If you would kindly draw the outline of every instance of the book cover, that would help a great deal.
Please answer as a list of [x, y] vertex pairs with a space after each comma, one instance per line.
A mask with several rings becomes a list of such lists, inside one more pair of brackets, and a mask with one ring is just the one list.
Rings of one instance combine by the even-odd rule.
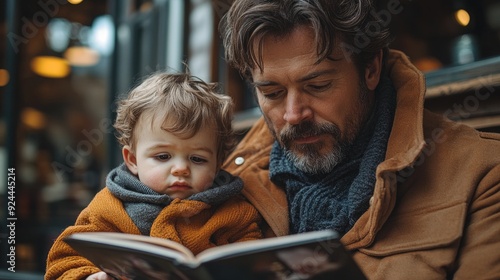
[[331, 230], [325, 230], [237, 243], [219, 246], [206, 250], [195, 256], [182, 245], [169, 240], [145, 236], [120, 233], [78, 233], [67, 237], [65, 241], [82, 255], [91, 261], [102, 270], [117, 279], [208, 279], [236, 279], [240, 280], [261, 279], [291, 280], [302, 279], [366, 279], [360, 269], [340, 242], [338, 234]]

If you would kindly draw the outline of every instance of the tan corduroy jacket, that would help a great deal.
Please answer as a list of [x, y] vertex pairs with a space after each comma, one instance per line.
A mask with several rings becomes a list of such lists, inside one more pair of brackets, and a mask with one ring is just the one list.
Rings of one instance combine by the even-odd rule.
[[[360, 218], [351, 230], [340, 239], [352, 252], [356, 261], [369, 279], [500, 279], [500, 135], [479, 132], [467, 126], [447, 121], [443, 117], [423, 109], [424, 97], [426, 91], [424, 77], [409, 61], [402, 52], [390, 51], [388, 61], [388, 70], [397, 92], [397, 108], [385, 160], [377, 167], [374, 191], [369, 208]], [[273, 140], [262, 118], [253, 127], [230, 156], [223, 168], [243, 179], [245, 187], [243, 193], [263, 216], [268, 226], [267, 235], [287, 235], [289, 225], [287, 203], [283, 189], [272, 184], [268, 178], [269, 156]], [[487, 102], [488, 92], [483, 91], [471, 96], [481, 102]], [[449, 104], [452, 110], [454, 104]]]
[[[241, 197], [235, 197], [215, 208], [201, 201], [175, 199], [166, 207], [160, 213], [153, 223], [150, 234], [152, 236], [171, 239], [182, 244], [188, 248], [195, 254], [214, 246], [243, 241], [258, 239], [262, 237], [259, 225], [261, 219], [254, 207]], [[47, 260], [47, 270], [44, 279], [66, 279], [71, 280], [82, 279], [101, 270], [84, 258], [79, 256], [72, 248], [63, 241], [64, 237], [77, 232], [95, 232], [99, 231], [112, 232], [122, 232], [134, 234], [140, 234], [139, 230], [128, 215], [120, 200], [114, 196], [105, 188], [99, 192], [88, 206], [80, 214], [74, 226], [68, 227], [57, 239], [50, 250]]]

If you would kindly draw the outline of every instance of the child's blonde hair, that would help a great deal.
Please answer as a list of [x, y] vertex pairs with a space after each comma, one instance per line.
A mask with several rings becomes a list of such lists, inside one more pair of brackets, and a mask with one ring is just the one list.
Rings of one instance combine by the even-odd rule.
[[139, 85], [130, 91], [126, 98], [118, 101], [117, 115], [114, 127], [117, 132], [117, 139], [121, 145], [127, 145], [134, 149], [135, 143], [134, 129], [139, 118], [145, 113], [152, 117], [151, 126], [157, 117], [164, 122], [161, 128], [182, 138], [189, 138], [199, 131], [202, 126], [208, 125], [216, 130], [218, 147], [217, 160], [219, 168], [225, 158], [234, 146], [235, 142], [231, 123], [233, 115], [231, 98], [226, 95], [218, 94], [216, 83], [207, 83], [187, 73], [169, 73], [162, 72], [152, 74]]

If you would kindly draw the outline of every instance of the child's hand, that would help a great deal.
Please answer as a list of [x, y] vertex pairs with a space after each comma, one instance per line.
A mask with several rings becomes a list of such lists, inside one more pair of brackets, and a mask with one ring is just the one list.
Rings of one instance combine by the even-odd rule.
[[114, 280], [114, 278], [106, 274], [105, 272], [101, 271], [102, 272], [95, 273], [87, 277], [86, 280]]

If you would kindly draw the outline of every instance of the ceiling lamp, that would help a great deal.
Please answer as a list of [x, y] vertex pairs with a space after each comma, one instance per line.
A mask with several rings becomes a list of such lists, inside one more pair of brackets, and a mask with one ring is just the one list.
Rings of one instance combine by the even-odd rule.
[[10, 77], [9, 72], [5, 69], [0, 69], [0, 87], [7, 85], [9, 81]]
[[65, 51], [63, 56], [68, 62], [72, 66], [82, 67], [86, 67], [94, 65], [98, 63], [100, 57], [98, 52], [88, 47], [82, 46], [74, 46], [69, 48]]
[[72, 24], [68, 20], [61, 18], [54, 18], [50, 20], [50, 21], [46, 29], [46, 40], [48, 45], [53, 51], [60, 52], [64, 51], [69, 45], [70, 38], [72, 33]]
[[21, 119], [23, 124], [33, 129], [42, 129], [46, 127], [46, 123], [47, 123], [45, 115], [41, 112], [40, 111], [33, 108], [27, 107], [22, 110], [21, 115]]
[[65, 59], [53, 56], [36, 56], [31, 62], [31, 67], [34, 72], [39, 75], [44, 77], [51, 78], [62, 78], [68, 76], [71, 70], [68, 61]]
[[110, 55], [114, 48], [114, 43], [115, 29], [112, 17], [109, 15], [104, 15], [96, 18], [93, 23], [91, 29], [89, 33], [89, 46], [93, 49], [97, 50], [101, 55], [106, 56]]
[[456, 20], [460, 25], [465, 27], [466, 26], [470, 23], [470, 16], [468, 12], [464, 9], [460, 9], [455, 12], [455, 18]]

